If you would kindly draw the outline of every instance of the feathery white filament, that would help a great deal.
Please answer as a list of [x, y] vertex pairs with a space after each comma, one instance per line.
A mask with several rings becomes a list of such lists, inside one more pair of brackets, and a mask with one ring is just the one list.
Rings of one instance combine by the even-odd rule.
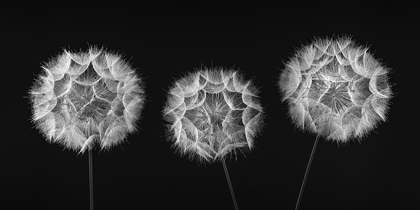
[[238, 148], [246, 147], [250, 149], [253, 147], [253, 139], [256, 135], [261, 127], [262, 115], [263, 109], [258, 103], [257, 91], [252, 87], [250, 82], [246, 82], [242, 80], [238, 72], [232, 71], [226, 71], [222, 69], [209, 69], [205, 68], [187, 76], [176, 82], [169, 92], [168, 101], [166, 106], [163, 111], [163, 114], [170, 124], [170, 131], [173, 132], [175, 144], [180, 151], [185, 154], [196, 155], [203, 160], [211, 161], [215, 161], [223, 157]]
[[349, 39], [342, 38], [335, 40], [317, 40], [312, 44], [303, 48], [297, 55], [288, 62], [280, 77], [279, 86], [285, 100], [289, 102], [289, 114], [297, 126], [303, 129], [308, 129], [331, 140], [335, 140], [343, 143], [353, 137], [360, 138], [374, 128], [378, 122], [385, 121], [385, 115], [388, 108], [388, 102], [391, 97], [391, 90], [388, 83], [387, 74], [389, 70], [382, 66], [368, 53], [366, 48], [358, 47]]
[[103, 149], [121, 142], [127, 134], [136, 130], [135, 123], [139, 117], [144, 101], [144, 92], [141, 86], [141, 81], [135, 74], [134, 70], [118, 56], [92, 47], [87, 53], [73, 53], [66, 51], [43, 67], [45, 75], [41, 75], [30, 91], [32, 100], [33, 120], [50, 141], [59, 142], [71, 149], [76, 150], [82, 153], [93, 145], [95, 140], [99, 141]]

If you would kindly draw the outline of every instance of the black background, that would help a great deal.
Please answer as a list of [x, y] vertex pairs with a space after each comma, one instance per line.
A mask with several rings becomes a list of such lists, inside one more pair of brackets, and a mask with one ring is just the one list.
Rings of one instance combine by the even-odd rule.
[[137, 71], [144, 82], [147, 99], [139, 125], [139, 131], [128, 138], [126, 142], [107, 151], [100, 151], [98, 146], [93, 152], [95, 209], [234, 209], [221, 162], [202, 164], [179, 156], [166, 139], [161, 111], [165, 101], [167, 90], [173, 81], [202, 66], [233, 68], [239, 71], [260, 90], [260, 100], [265, 109], [264, 129], [256, 139], [256, 149], [226, 161], [239, 209], [294, 209], [308, 159], [316, 136], [296, 129], [287, 116], [287, 105], [281, 102], [277, 86], [278, 76], [286, 61], [303, 45], [310, 44], [315, 37], [324, 38], [345, 35], [352, 36], [356, 43], [370, 47], [370, 52], [392, 71], [390, 78], [395, 96], [391, 101], [387, 122], [381, 124], [360, 142], [352, 141], [345, 145], [320, 140], [299, 209], [408, 209], [419, 208], [418, 144], [415, 135], [418, 123], [416, 119], [416, 79], [417, 61], [413, 55], [415, 44], [413, 19], [410, 12], [393, 9], [365, 9], [361, 6], [346, 10], [328, 8], [303, 10], [299, 7], [274, 7], [243, 9], [216, 4], [187, 7], [164, 5], [153, 7], [115, 2], [114, 5], [35, 5], [26, 9], [6, 8], [7, 13], [2, 15], [4, 44], [2, 57], [4, 68], [2, 105], [5, 110], [2, 129], [0, 189], [1, 209], [89, 209], [88, 154], [79, 155], [56, 144], [48, 143], [30, 121], [31, 110], [26, 96], [30, 86], [41, 70], [40, 66], [66, 49], [85, 52], [90, 46], [106, 47], [109, 51], [121, 53]]

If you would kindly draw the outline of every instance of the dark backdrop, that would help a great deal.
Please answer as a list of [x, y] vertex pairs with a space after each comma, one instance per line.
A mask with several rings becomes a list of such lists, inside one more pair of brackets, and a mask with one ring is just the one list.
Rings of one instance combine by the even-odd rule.
[[412, 209], [419, 206], [418, 157], [416, 96], [418, 96], [415, 80], [417, 59], [413, 56], [415, 40], [413, 34], [414, 25], [408, 11], [353, 9], [345, 10], [324, 8], [318, 11], [310, 8], [304, 11], [298, 7], [268, 7], [264, 9], [243, 9], [221, 5], [186, 7], [163, 5], [151, 8], [145, 5], [126, 5], [116, 2], [115, 5], [33, 5], [25, 9], [9, 8], [7, 14], [2, 14], [3, 60], [4, 68], [2, 105], [4, 109], [2, 129], [0, 188], [1, 209], [89, 209], [88, 154], [79, 155], [56, 144], [48, 143], [30, 121], [31, 111], [26, 92], [41, 70], [40, 66], [64, 49], [85, 51], [91, 46], [104, 46], [108, 50], [121, 53], [132, 65], [144, 81], [147, 99], [137, 133], [128, 137], [126, 142], [107, 151], [93, 150], [95, 208], [100, 209], [208, 209], [234, 209], [221, 162], [201, 164], [178, 155], [166, 139], [161, 110], [166, 100], [166, 92], [173, 81], [202, 66], [217, 66], [237, 69], [260, 90], [260, 100], [265, 109], [264, 127], [252, 151], [227, 160], [227, 165], [240, 209], [293, 209], [297, 198], [307, 162], [316, 136], [296, 129], [287, 116], [287, 104], [281, 103], [277, 84], [278, 76], [286, 61], [304, 44], [308, 44], [316, 37], [326, 38], [335, 35], [350, 35], [359, 44], [369, 46], [373, 55], [393, 71], [389, 78], [396, 96], [391, 101], [387, 122], [381, 124], [360, 142], [352, 141], [343, 146], [320, 139], [302, 200], [301, 209]]

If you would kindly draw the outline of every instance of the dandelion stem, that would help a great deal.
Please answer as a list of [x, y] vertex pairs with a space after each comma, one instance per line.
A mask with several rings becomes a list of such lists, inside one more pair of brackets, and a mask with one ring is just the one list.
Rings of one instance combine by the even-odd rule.
[[235, 210], [238, 210], [237, 202], [236, 201], [233, 188], [231, 183], [228, 171], [225, 163], [225, 159], [223, 159], [222, 162], [224, 169], [224, 170], [226, 177], [229, 187], [232, 199], [234, 204]]
[[309, 161], [307, 165], [304, 177], [300, 190], [297, 202], [295, 208], [295, 210], [298, 210], [300, 203], [303, 192], [306, 182], [312, 162], [315, 152], [318, 143], [319, 137], [319, 135], [317, 135], [315, 142], [313, 146]]
[[92, 156], [92, 150], [89, 149], [88, 153], [89, 161], [89, 182], [90, 198], [90, 210], [92, 210], [94, 209], [93, 196], [93, 173]]

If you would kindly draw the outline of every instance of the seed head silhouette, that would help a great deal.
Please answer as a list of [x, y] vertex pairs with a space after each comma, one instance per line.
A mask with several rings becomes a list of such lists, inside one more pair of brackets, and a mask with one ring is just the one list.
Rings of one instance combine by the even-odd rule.
[[309, 130], [317, 135], [303, 179], [295, 209], [298, 209], [306, 181], [316, 149], [317, 144], [320, 137], [339, 143], [345, 143], [354, 138], [359, 140], [374, 128], [380, 121], [385, 121], [389, 102], [392, 94], [388, 79], [389, 70], [383, 66], [369, 53], [367, 48], [358, 46], [348, 38], [341, 38], [337, 39], [318, 39], [308, 46], [303, 47], [287, 64], [280, 77], [279, 85], [283, 100], [288, 102], [289, 108], [289, 115], [296, 126], [304, 130]]
[[82, 153], [93, 145], [94, 141], [98, 141], [103, 149], [108, 148], [123, 141], [127, 134], [136, 131], [136, 122], [140, 115], [144, 100], [144, 93], [140, 80], [135, 74], [134, 70], [116, 54], [109, 53], [97, 48], [91, 48], [88, 52], [74, 53], [66, 51], [43, 66], [44, 74], [40, 75], [30, 91], [33, 112], [32, 119], [50, 142], [57, 142], [72, 150]]
[[329, 140], [333, 140], [337, 142], [345, 142], [352, 138], [360, 139], [377, 125], [381, 121], [385, 121], [391, 92], [387, 74], [389, 70], [383, 66], [363, 47], [357, 46], [349, 39], [344, 38], [335, 40], [324, 39], [318, 40], [308, 46], [303, 47], [287, 64], [280, 77], [279, 85], [283, 98], [289, 105], [289, 114], [296, 126], [302, 129], [307, 129]]
[[261, 127], [263, 109], [258, 102], [257, 90], [252, 86], [251, 82], [245, 82], [237, 71], [220, 69], [212, 69], [204, 68], [177, 81], [173, 86], [169, 92], [167, 103], [163, 110], [163, 114], [165, 118], [170, 124], [168, 129], [173, 135], [173, 141], [176, 148], [183, 154], [188, 154], [199, 159], [211, 162], [222, 158], [236, 149], [247, 148], [252, 150], [254, 143], [254, 139]]

